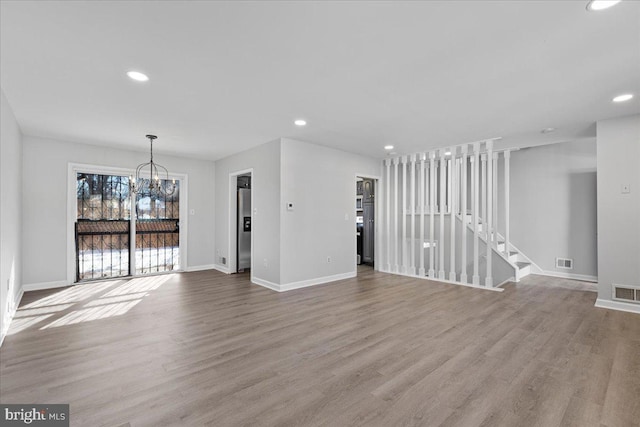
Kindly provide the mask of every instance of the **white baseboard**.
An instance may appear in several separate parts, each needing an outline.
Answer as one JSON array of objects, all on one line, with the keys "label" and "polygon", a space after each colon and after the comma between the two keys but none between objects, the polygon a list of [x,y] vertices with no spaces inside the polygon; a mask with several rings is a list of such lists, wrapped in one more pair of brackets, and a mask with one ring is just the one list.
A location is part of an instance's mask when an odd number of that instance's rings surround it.
[{"label": "white baseboard", "polygon": [[595,307],[615,310],[633,313],[640,314],[640,304],[634,304],[616,301],[602,299],[598,298],[595,303]]},{"label": "white baseboard", "polygon": [[73,285],[65,281],[53,281],[51,282],[47,282],[35,283],[23,285],[24,292],[35,291],[69,286]]},{"label": "white baseboard", "polygon": [[598,281],[597,276],[568,273],[562,272],[541,270],[540,272],[532,274],[537,274],[547,276],[555,277],[564,278],[581,281],[592,282],[597,283]]},{"label": "white baseboard", "polygon": [[18,293],[15,298],[13,306],[11,309],[11,311],[5,314],[5,318],[3,320],[3,329],[0,333],[0,348],[8,332],[11,323],[16,313],[17,309],[24,294],[24,289],[20,288]]},{"label": "white baseboard", "polygon": [[516,282],[515,276],[514,278],[513,276],[505,280],[499,284],[495,286],[496,288],[500,288],[504,285],[511,282]]},{"label": "white baseboard", "polygon": [[258,285],[278,292],[282,292],[279,285],[275,283],[256,277],[251,278],[251,282]]},{"label": "white baseboard", "polygon": [[[390,272],[380,271],[388,274],[399,275],[418,279],[427,280],[449,284],[485,290],[497,292],[502,292],[505,290],[501,287],[505,282],[500,284],[493,287],[488,287],[455,281],[453,281],[425,276],[406,274],[407,273]],[[513,280],[512,278],[508,280]]]},{"label": "white baseboard", "polygon": [[214,264],[214,269],[223,273],[227,274],[231,274],[230,270],[228,266],[218,264]]},{"label": "white baseboard", "polygon": [[262,279],[255,277],[252,279],[252,283],[280,292],[283,292],[312,286],[346,279],[356,277],[357,271],[344,273],[300,281],[283,284],[278,284]]},{"label": "white baseboard", "polygon": [[350,278],[356,277],[357,273],[356,270],[352,272],[344,273],[300,281],[280,285],[282,291],[286,291],[317,285]]},{"label": "white baseboard", "polygon": [[207,270],[218,269],[216,264],[209,264],[207,265],[203,265],[193,266],[187,267],[185,271],[187,272],[191,272],[202,271]]}]

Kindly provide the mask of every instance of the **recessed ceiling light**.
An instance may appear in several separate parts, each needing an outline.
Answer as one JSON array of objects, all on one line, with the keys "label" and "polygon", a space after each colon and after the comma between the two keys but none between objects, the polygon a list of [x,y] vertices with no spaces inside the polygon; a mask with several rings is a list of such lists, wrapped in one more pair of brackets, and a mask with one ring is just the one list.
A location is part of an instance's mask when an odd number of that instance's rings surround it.
[{"label": "recessed ceiling light", "polygon": [[451,151],[446,151],[445,154],[445,156],[450,156],[451,155]]},{"label": "recessed ceiling light", "polygon": [[591,0],[587,5],[587,10],[592,11],[598,11],[610,8],[620,2],[622,0]]},{"label": "recessed ceiling light", "polygon": [[620,102],[624,102],[629,100],[633,98],[633,95],[631,94],[623,94],[613,98],[613,102],[619,103]]},{"label": "recessed ceiling light", "polygon": [[545,134],[550,133],[555,131],[556,129],[552,127],[547,127],[549,128],[545,128],[541,130],[541,133]]},{"label": "recessed ceiling light", "polygon": [[149,80],[148,76],[140,72],[136,71],[129,71],[128,73],[127,71],[127,76],[132,79],[137,81],[144,82]]},{"label": "recessed ceiling light", "polygon": [[298,126],[304,126],[308,123],[304,120],[302,119],[298,119],[294,121],[294,124]]},{"label": "recessed ceiling light", "polygon": [[394,149],[394,146],[392,145],[385,145],[384,148],[386,150],[390,150]]}]

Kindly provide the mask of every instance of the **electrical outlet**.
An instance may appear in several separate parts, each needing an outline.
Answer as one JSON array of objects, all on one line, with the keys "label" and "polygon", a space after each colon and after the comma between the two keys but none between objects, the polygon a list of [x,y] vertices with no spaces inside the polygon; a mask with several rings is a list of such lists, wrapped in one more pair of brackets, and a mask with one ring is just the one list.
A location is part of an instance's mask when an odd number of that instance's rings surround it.
[{"label": "electrical outlet", "polygon": [[327,256],[327,263],[331,263],[331,257],[329,256]]},{"label": "electrical outlet", "polygon": [[263,262],[264,267],[268,267],[268,260],[265,258]]}]

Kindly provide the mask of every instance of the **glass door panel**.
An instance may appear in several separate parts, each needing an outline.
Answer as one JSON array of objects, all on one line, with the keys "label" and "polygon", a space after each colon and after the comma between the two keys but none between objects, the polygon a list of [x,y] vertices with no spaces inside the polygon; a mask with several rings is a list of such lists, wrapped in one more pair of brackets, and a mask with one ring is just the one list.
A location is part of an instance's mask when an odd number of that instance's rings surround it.
[{"label": "glass door panel", "polygon": [[[136,218],[135,261],[136,269],[135,274],[139,275],[159,272],[172,271],[180,267],[179,235],[179,215],[180,209],[179,204],[180,182],[175,181],[175,191],[170,195],[165,195],[156,191],[150,192],[146,181],[140,188],[147,189],[136,194]],[[173,183],[162,179],[161,186],[166,189]]]},{"label": "glass door panel", "polygon": [[110,278],[130,275],[129,246],[131,203],[129,192],[129,177],[123,176],[78,173],[76,190],[77,198],[77,220],[75,224],[76,259],[76,281]]}]

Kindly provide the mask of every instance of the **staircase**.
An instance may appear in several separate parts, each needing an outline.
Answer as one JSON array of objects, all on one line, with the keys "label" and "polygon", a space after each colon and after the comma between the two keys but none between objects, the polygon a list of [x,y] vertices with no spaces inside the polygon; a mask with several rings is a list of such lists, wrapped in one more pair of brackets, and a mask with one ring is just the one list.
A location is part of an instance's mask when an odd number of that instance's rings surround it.
[{"label": "staircase", "polygon": [[[497,244],[492,247],[494,252],[498,254],[512,266],[515,272],[514,281],[518,282],[522,278],[527,276],[536,270],[537,273],[540,270],[530,259],[511,243],[509,245],[509,250],[508,255],[505,247],[506,245],[504,237],[499,233],[495,233],[494,238],[495,240],[497,237]],[[479,218],[478,227],[480,240],[486,244],[487,233],[483,231],[485,229],[483,219]],[[473,233],[472,215],[467,213],[465,222],[469,230]],[[458,219],[461,219],[460,215],[457,215]]]},{"label": "staircase", "polygon": [[[497,290],[501,284],[510,281],[518,281],[529,274],[539,272],[539,268],[509,240],[510,149],[494,150],[494,143],[498,138],[480,141],[387,159],[383,163],[384,176],[383,187],[382,230],[381,271],[438,280],[469,286]],[[504,230],[505,235],[498,233],[497,229]]]}]

